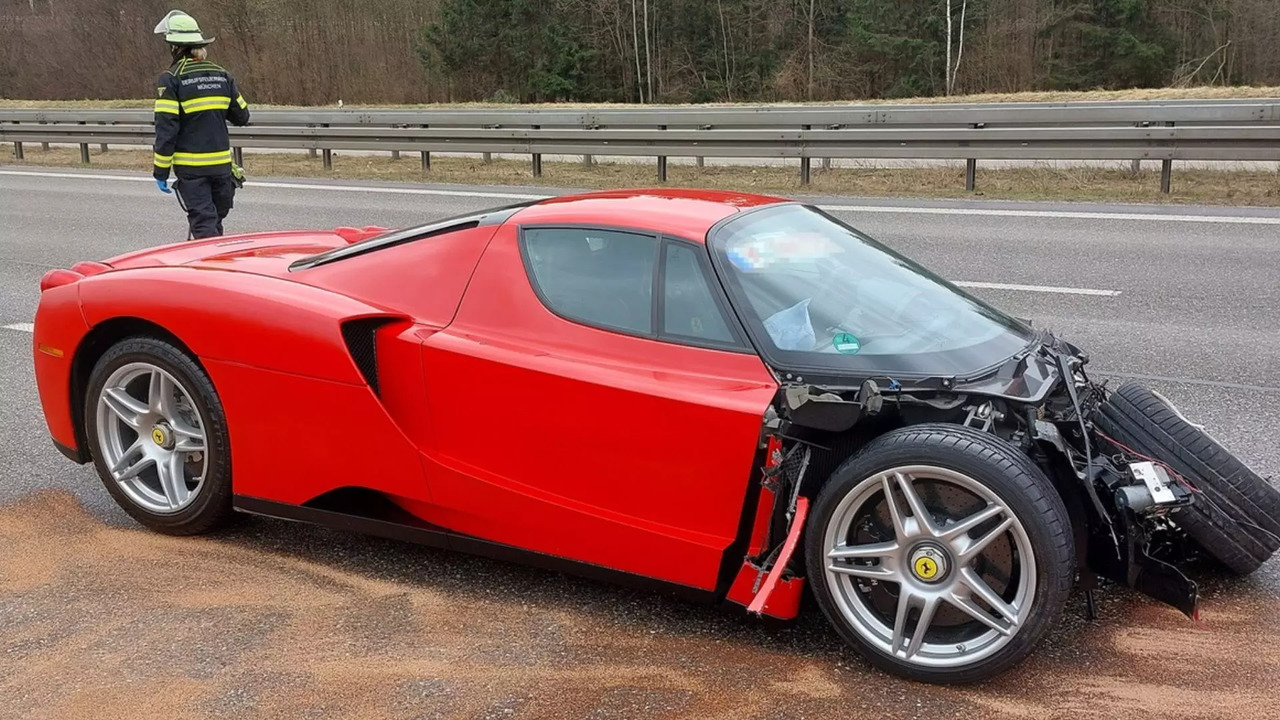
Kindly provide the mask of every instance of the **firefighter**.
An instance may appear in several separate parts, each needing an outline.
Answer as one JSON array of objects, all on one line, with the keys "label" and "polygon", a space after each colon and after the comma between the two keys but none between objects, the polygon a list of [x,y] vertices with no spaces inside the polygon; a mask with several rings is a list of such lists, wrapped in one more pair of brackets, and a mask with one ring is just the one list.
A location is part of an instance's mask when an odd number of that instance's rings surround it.
[{"label": "firefighter", "polygon": [[[166,193],[174,193],[188,217],[189,237],[197,239],[222,235],[224,219],[232,208],[235,191],[243,182],[243,171],[233,163],[227,121],[241,127],[249,122],[249,109],[230,72],[207,60],[207,47],[215,39],[203,37],[195,18],[176,10],[171,12],[155,27],[155,33],[163,35],[171,50],[172,64],[159,78],[155,106],[154,178],[159,190]],[[171,188],[168,183],[171,170],[176,177]]]}]

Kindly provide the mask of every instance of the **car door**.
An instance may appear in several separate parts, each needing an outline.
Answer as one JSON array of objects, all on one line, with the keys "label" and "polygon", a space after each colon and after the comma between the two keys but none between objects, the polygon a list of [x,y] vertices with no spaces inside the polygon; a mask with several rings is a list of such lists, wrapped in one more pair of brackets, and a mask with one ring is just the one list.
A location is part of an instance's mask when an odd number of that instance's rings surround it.
[{"label": "car door", "polygon": [[760,440],[762,417],[778,386],[745,339],[710,272],[704,246],[634,230],[570,226],[502,227],[478,264],[453,324],[424,340],[423,351],[432,439],[425,452],[432,502],[425,519],[463,534],[538,552],[708,590],[714,589],[726,551],[740,533]]}]

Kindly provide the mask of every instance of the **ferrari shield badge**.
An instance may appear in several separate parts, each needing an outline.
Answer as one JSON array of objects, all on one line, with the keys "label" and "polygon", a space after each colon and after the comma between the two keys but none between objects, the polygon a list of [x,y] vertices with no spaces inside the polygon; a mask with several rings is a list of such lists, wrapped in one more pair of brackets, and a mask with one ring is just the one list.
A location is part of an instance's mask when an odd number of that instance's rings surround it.
[{"label": "ferrari shield badge", "polygon": [[855,354],[859,352],[861,347],[860,342],[856,337],[848,333],[839,333],[834,336],[833,343],[834,348],[838,353],[845,354]]}]

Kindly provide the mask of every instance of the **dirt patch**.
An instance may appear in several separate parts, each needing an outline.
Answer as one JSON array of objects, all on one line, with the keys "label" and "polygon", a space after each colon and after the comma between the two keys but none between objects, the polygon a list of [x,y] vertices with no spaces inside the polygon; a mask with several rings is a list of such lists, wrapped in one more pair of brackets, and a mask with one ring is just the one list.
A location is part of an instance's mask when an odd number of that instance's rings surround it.
[{"label": "dirt patch", "polygon": [[811,607],[797,623],[781,626],[744,619],[740,614],[480,559],[290,524],[255,519],[215,538],[174,538],[104,524],[84,511],[69,494],[44,493],[0,509],[0,717],[63,719],[113,717],[205,718],[396,717],[554,718],[955,717],[1023,718],[1090,717],[1278,717],[1272,706],[1280,674],[1280,655],[1273,640],[1280,628],[1269,587],[1246,581],[1220,594],[1199,628],[1176,613],[1113,590],[1105,596],[1103,620],[1090,624],[1080,619],[1078,602],[1031,660],[996,681],[978,687],[944,688],[907,683],[878,673],[840,647]]}]

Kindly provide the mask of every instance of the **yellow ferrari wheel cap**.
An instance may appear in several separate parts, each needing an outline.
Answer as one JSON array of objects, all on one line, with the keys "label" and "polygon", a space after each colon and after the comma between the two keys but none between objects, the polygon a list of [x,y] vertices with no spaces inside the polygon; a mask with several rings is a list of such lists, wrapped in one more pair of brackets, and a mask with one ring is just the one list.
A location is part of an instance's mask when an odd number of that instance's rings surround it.
[{"label": "yellow ferrari wheel cap", "polygon": [[930,544],[926,544],[916,548],[909,558],[911,572],[917,580],[927,583],[932,583],[940,581],[948,574],[949,556],[943,548]]},{"label": "yellow ferrari wheel cap", "polygon": [[155,427],[152,432],[152,439],[157,445],[164,446],[167,442],[167,436],[163,429],[159,427]]}]

